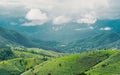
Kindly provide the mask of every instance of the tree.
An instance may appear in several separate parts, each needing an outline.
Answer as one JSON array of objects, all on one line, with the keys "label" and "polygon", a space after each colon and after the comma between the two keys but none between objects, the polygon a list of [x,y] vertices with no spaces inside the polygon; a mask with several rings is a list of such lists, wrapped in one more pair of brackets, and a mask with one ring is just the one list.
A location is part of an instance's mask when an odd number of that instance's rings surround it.
[{"label": "tree", "polygon": [[15,57],[15,56],[10,47],[7,47],[0,49],[0,60],[4,60],[9,59]]}]

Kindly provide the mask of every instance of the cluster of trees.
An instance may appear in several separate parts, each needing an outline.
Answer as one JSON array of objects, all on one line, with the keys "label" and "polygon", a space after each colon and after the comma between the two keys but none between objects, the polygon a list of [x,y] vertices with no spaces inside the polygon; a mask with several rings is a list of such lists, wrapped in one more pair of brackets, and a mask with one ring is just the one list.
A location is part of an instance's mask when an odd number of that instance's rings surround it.
[{"label": "cluster of trees", "polygon": [[9,59],[15,57],[15,56],[10,47],[7,47],[0,49],[0,60],[4,60]]}]

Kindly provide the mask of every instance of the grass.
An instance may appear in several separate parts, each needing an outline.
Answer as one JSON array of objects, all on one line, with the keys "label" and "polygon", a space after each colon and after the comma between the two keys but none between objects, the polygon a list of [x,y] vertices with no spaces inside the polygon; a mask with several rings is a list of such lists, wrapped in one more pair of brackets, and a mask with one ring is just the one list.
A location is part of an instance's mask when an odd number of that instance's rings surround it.
[{"label": "grass", "polygon": [[9,59],[1,60],[0,63],[0,75],[35,75],[119,75],[120,73],[120,65],[119,67],[120,61],[120,51],[118,50],[97,50],[85,52],[77,54],[73,54],[68,56],[65,56],[64,54],[51,51],[47,51],[42,49],[36,48],[23,48],[17,47],[15,48],[10,48],[13,50],[11,50],[14,56],[15,57],[13,57]]},{"label": "grass", "polygon": [[91,70],[89,69],[96,65],[100,63],[105,60],[106,60],[112,55],[117,53],[119,51],[111,50],[103,50],[101,51],[94,51],[86,52],[82,53],[69,56],[65,56],[65,57],[58,58],[51,60],[49,60],[39,65],[28,71],[27,71],[21,75],[34,75],[32,74],[39,75],[83,75],[83,73],[86,73],[84,72]]},{"label": "grass", "polygon": [[102,62],[98,64],[88,71],[85,73],[92,75],[102,75],[100,74],[105,75],[119,75],[120,73],[120,52],[119,52],[115,54],[114,54],[107,59]]},{"label": "grass", "polygon": [[[17,48],[12,48],[12,51],[15,57],[10,59],[0,61],[0,75],[19,75],[24,72],[30,69],[33,69],[33,67],[48,60],[55,58],[59,56],[62,56],[62,54],[51,51],[46,51],[41,49],[33,48],[24,48],[26,49],[22,48],[19,48],[15,49]],[[54,54],[56,55],[52,55],[52,53]]]},{"label": "grass", "polygon": [[35,59],[31,58],[23,58],[25,59],[21,58],[14,58],[16,59],[5,60],[1,62],[0,63],[0,75],[10,75],[14,74],[18,75],[24,71],[28,70],[29,69],[34,66],[35,66],[36,62]]},{"label": "grass", "polygon": [[56,52],[49,50],[45,50],[37,48],[25,48],[15,47],[17,48],[12,48],[16,50],[15,51],[28,52],[34,54],[41,55],[42,56],[55,57],[59,57],[64,55],[64,54]]}]

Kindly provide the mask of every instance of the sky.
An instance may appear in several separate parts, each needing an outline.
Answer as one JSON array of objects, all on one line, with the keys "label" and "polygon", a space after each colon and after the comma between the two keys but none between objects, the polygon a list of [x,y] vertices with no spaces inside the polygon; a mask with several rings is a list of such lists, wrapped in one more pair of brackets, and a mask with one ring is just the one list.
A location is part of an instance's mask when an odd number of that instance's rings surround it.
[{"label": "sky", "polygon": [[[22,26],[30,26],[43,25],[45,23],[50,22],[54,25],[63,25],[67,23],[72,22],[83,24],[91,25],[95,23],[99,19],[120,19],[120,0],[1,0],[0,3],[0,11],[1,11],[0,15],[10,15],[12,14],[14,16],[18,15],[19,16],[24,16],[25,19],[29,20],[29,22],[25,22]],[[110,30],[110,28],[104,28],[100,30],[106,29],[104,30]]]}]

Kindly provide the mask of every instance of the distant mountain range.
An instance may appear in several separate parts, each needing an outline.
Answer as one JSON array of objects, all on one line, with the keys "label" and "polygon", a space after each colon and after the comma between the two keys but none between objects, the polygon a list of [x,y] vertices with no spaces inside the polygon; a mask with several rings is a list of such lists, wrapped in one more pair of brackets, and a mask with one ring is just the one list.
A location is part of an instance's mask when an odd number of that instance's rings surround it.
[{"label": "distant mountain range", "polygon": [[7,28],[0,27],[0,47],[5,47],[3,46],[11,45],[16,46],[14,45],[18,46],[22,46],[31,47],[35,46],[32,41],[31,42],[28,38],[21,34],[13,30],[5,29]]},{"label": "distant mountain range", "polygon": [[87,38],[81,40],[77,40],[73,42],[70,43],[64,47],[62,51],[64,51],[69,52],[67,51],[74,52],[79,52],[89,50],[96,50],[100,49],[98,50],[103,49],[120,49],[120,34],[115,32],[106,32],[104,33],[96,34],[89,37],[86,36]]},{"label": "distant mountain range", "polygon": [[[29,27],[25,27],[18,25],[6,25],[9,24],[9,18],[7,23],[5,20],[0,20],[0,25],[4,26],[4,24],[6,28],[0,27],[0,46],[13,45],[29,47],[36,47],[45,49],[50,50],[52,50],[60,52],[69,52],[73,53],[76,52],[80,52],[88,50],[105,49],[120,49],[119,44],[120,46],[120,30],[119,28],[120,20],[99,20],[93,25],[92,26],[96,29],[90,30],[85,30],[81,31],[77,30],[77,31],[72,29],[83,27],[84,29],[84,25],[77,24],[73,23],[68,24],[70,25],[65,25],[62,30],[58,31],[55,31],[51,29],[52,25],[46,24],[41,26]],[[113,29],[108,31],[102,30],[100,30],[100,28],[104,28],[105,27],[109,27]],[[13,19],[14,20],[17,22],[17,20]],[[18,24],[21,24],[19,21]],[[8,30],[10,29],[14,29],[12,30]],[[10,28],[9,29],[5,29],[8,28]],[[10,21],[11,22],[12,18]],[[21,33],[18,33],[19,32]]]},{"label": "distant mountain range", "polygon": [[[85,36],[90,36],[92,35],[101,33],[106,32],[114,32],[112,31],[120,33],[120,20],[118,19],[111,20],[113,19],[105,20],[97,20],[97,22],[91,25],[94,29],[87,29],[89,28],[87,24],[82,24],[74,23],[70,23],[63,25],[54,25],[50,23],[46,23],[42,25],[32,26],[22,26],[25,22],[29,22],[23,17],[18,17],[2,16],[0,14],[1,19],[0,17],[0,26],[14,30],[15,30],[28,36],[29,36],[29,39],[36,39],[44,41],[56,41],[69,42],[82,39],[85,38],[87,37]],[[99,29],[101,28],[106,28],[104,27],[109,27],[112,29],[108,31],[102,30]]]},{"label": "distant mountain range", "polygon": [[0,47],[11,46],[17,46],[32,47],[43,48],[44,49],[51,50],[49,49],[57,51],[58,50],[55,50],[57,46],[59,43],[60,42],[50,41],[43,41],[34,39],[34,40],[29,39],[29,37],[27,37],[27,36],[17,32],[15,30],[11,30],[1,27],[0,28]]}]

